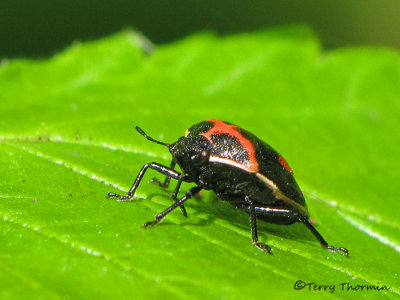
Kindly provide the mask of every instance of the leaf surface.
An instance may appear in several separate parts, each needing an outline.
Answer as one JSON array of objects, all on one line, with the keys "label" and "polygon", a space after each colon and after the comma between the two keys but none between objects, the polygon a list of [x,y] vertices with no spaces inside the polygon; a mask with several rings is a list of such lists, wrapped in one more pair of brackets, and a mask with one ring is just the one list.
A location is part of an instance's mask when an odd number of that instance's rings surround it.
[{"label": "leaf surface", "polygon": [[[399,268],[400,262],[399,176],[400,62],[398,54],[388,49],[369,48],[345,49],[323,52],[317,39],[304,27],[290,27],[220,38],[208,33],[197,34],[172,44],[155,48],[139,34],[128,31],[95,42],[79,43],[50,59],[42,61],[17,60],[3,63],[0,69],[0,217],[2,225],[0,231],[0,297],[59,298],[130,297],[238,299],[275,297],[352,298],[363,296],[393,298],[400,296]],[[165,147],[148,142],[133,129],[137,124],[153,137],[169,143],[175,141],[193,124],[211,118],[226,120],[249,130],[278,150],[288,161],[305,196],[312,219],[316,220],[316,227],[330,244],[349,248],[349,258],[324,250],[302,224],[282,226],[259,222],[259,237],[272,247],[273,255],[269,256],[252,246],[248,215],[215,198],[211,191],[186,203],[189,218],[184,218],[179,209],[169,214],[161,224],[147,231],[140,226],[172,203],[170,197],[174,184],[166,191],[147,181],[158,174],[147,173],[132,202],[118,202],[105,197],[108,192],[126,193],[143,164],[154,161],[168,165],[171,158]],[[296,280],[319,285],[335,285],[335,291],[294,290]],[[391,287],[388,291],[348,291],[343,283]],[[184,183],[182,192],[192,185]]]}]

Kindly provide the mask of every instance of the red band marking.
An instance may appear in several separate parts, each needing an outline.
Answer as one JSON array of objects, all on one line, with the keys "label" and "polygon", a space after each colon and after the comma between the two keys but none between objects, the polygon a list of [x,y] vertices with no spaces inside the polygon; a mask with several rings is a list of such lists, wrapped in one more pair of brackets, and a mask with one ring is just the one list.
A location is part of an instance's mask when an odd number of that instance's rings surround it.
[{"label": "red band marking", "polygon": [[278,159],[279,163],[290,173],[292,173],[292,170],[285,159],[281,156],[279,154]]},{"label": "red band marking", "polygon": [[211,135],[216,134],[225,134],[236,137],[241,145],[244,151],[247,151],[249,156],[248,163],[245,164],[245,167],[251,172],[258,172],[259,166],[256,157],[255,149],[253,143],[249,140],[244,137],[241,133],[237,131],[238,126],[230,124],[226,124],[225,122],[218,120],[211,119],[207,122],[213,122],[214,126],[207,132],[200,134],[212,142]]}]

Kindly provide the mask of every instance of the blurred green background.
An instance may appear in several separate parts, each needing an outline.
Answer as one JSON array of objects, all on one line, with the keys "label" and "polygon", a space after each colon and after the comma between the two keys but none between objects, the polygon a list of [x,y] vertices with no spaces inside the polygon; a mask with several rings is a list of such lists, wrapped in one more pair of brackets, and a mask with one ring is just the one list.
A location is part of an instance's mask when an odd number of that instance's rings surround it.
[{"label": "blurred green background", "polygon": [[254,0],[250,1],[236,0],[222,1],[202,0],[139,1],[117,0],[112,1],[74,0],[69,1],[51,0],[44,1],[18,0],[1,0],[0,5],[0,58],[23,57],[45,57],[51,55],[68,46],[74,41],[96,39],[128,27],[134,28],[140,31],[156,44],[166,43],[183,37],[193,32],[204,30],[211,30],[221,34],[225,34],[256,30],[267,27],[285,24],[303,23],[312,27],[326,48],[366,44],[400,48],[400,0],[370,0],[302,1],[288,0],[272,1]]}]

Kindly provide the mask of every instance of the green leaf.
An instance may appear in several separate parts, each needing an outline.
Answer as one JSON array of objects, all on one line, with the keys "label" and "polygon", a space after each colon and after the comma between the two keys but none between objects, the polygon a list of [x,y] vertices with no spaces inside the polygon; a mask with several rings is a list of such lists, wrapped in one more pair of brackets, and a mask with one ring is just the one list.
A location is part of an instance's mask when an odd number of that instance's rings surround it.
[{"label": "green leaf", "polygon": [[[51,59],[40,61],[17,60],[3,63],[0,69],[0,220],[0,298],[203,298],[254,299],[299,297],[350,298],[363,296],[394,298],[400,295],[399,179],[400,157],[400,60],[398,54],[391,50],[365,47],[322,51],[314,35],[302,27],[289,27],[260,32],[218,37],[208,33],[198,34],[172,44],[155,48],[139,34],[127,31],[102,40],[75,45]],[[212,118],[230,121],[252,132],[275,148],[288,160],[305,195],[310,214],[318,229],[329,243],[349,249],[350,257],[324,250],[303,225],[281,226],[259,222],[260,239],[272,247],[273,255],[268,255],[252,246],[248,215],[215,198],[213,192],[203,192],[201,197],[187,201],[188,218],[184,218],[179,209],[169,214],[162,223],[146,231],[140,226],[170,205],[172,188],[166,191],[147,181],[160,174],[149,171],[132,202],[118,202],[105,197],[108,192],[126,193],[143,164],[153,161],[168,165],[171,158],[165,147],[148,142],[133,129],[137,124],[150,135],[165,142],[175,142],[191,124]],[[312,285],[296,291],[293,284],[298,280],[319,285],[335,285],[335,292],[315,291]],[[347,290],[342,284],[388,286],[389,290]],[[182,192],[192,185],[184,183]]]}]

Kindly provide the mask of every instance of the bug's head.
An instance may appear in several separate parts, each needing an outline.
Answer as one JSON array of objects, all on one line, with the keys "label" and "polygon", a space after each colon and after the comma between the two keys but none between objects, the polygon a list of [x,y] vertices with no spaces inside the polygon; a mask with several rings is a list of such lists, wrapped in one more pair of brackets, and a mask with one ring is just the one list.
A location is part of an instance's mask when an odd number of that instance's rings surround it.
[{"label": "bug's head", "polygon": [[189,176],[193,176],[196,177],[199,172],[201,167],[208,163],[210,153],[209,152],[210,143],[206,139],[202,137],[196,137],[190,138],[186,137],[182,137],[176,142],[172,144],[168,144],[157,140],[149,136],[140,128],[136,125],[136,130],[143,136],[150,141],[154,142],[161,145],[167,146],[169,150],[173,157],[181,168],[183,172]]},{"label": "bug's head", "polygon": [[176,143],[170,145],[169,149],[174,158],[184,173],[188,175],[196,176],[200,173],[200,168],[208,163],[210,154],[209,147],[209,142],[205,139],[201,137],[180,137]]}]

